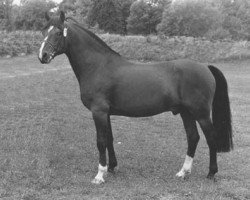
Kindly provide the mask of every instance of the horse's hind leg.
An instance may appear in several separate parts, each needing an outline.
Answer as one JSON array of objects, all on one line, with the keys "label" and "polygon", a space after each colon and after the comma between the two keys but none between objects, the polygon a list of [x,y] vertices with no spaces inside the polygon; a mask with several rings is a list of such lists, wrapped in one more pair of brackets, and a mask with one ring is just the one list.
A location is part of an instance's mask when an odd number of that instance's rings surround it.
[{"label": "horse's hind leg", "polygon": [[210,117],[206,117],[208,118],[198,120],[199,123],[203,132],[204,132],[207,141],[208,147],[209,145],[210,159],[209,172],[207,176],[207,178],[212,179],[214,178],[215,173],[219,172],[218,171],[217,160],[217,153],[216,142],[214,138],[215,132],[214,125],[213,127],[212,121]]},{"label": "horse's hind leg", "polygon": [[184,178],[186,174],[192,173],[191,172],[191,171],[193,160],[198,142],[200,138],[197,128],[195,118],[194,120],[192,116],[187,110],[183,110],[180,114],[181,114],[181,118],[182,118],[186,133],[187,137],[188,146],[186,158],[182,168],[176,175],[177,177],[181,177]]}]

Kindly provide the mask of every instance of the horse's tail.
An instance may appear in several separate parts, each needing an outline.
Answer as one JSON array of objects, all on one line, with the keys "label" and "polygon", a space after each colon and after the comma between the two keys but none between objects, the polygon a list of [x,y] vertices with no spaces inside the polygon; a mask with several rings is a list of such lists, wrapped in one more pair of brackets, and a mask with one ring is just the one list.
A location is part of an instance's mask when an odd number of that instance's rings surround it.
[{"label": "horse's tail", "polygon": [[217,146],[217,152],[227,152],[233,149],[232,131],[231,120],[230,101],[229,103],[228,89],[227,82],[224,75],[223,74],[219,69],[211,65],[208,66],[215,79],[216,83],[216,88],[214,97],[213,101],[212,116],[213,124],[216,130],[216,134],[215,138]]}]

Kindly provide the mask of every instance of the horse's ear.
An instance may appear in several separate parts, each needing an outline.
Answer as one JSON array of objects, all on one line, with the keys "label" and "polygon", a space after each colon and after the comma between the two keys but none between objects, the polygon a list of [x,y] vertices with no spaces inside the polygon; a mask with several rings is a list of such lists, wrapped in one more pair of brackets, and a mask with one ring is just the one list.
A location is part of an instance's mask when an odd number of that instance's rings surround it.
[{"label": "horse's ear", "polygon": [[48,22],[50,19],[50,15],[49,17],[48,12],[45,12],[45,18]]},{"label": "horse's ear", "polygon": [[65,13],[62,11],[60,11],[60,18],[63,23],[65,20]]}]

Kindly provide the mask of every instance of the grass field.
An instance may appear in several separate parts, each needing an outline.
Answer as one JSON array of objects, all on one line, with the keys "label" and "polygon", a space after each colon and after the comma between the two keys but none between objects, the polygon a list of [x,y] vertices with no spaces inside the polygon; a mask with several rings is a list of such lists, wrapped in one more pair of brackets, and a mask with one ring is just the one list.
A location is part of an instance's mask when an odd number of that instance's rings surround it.
[{"label": "grass field", "polygon": [[153,199],[157,200],[188,199],[200,199],[205,200],[216,199],[220,200],[229,199],[237,200],[242,199],[250,199],[250,130],[249,126],[250,112],[250,60],[232,63],[223,63],[215,64],[224,72],[229,84],[233,123],[235,150],[229,153],[218,155],[219,172],[216,183],[206,179],[209,159],[207,146],[203,134],[199,143],[191,176],[186,180],[175,179],[175,175],[182,166],[186,152],[186,138],[180,117],[168,113],[146,118],[111,117],[115,141],[115,146],[119,166],[115,174],[108,174],[105,184],[97,186],[91,184],[92,178],[96,175],[98,163],[98,154],[95,142],[95,128],[89,111],[81,104],[78,84],[66,58],[62,56],[57,58],[49,65],[41,65],[34,55],[26,57],[18,57],[11,59],[0,59],[0,183],[0,199],[7,200],[46,200],[117,199],[129,199],[138,200]]}]

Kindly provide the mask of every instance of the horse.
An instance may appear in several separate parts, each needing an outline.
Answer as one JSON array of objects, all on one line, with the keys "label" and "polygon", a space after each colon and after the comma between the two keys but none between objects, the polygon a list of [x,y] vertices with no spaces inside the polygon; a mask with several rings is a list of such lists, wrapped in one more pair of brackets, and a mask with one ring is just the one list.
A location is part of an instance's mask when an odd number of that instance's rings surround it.
[{"label": "horse", "polygon": [[[191,173],[192,164],[198,142],[200,138],[197,128],[196,121],[199,124],[205,136],[209,149],[210,162],[207,178],[215,180],[215,175],[218,171],[217,158],[217,152],[227,152],[233,149],[230,103],[229,101],[227,81],[222,72],[214,66],[202,64],[192,60],[182,59],[161,62],[147,63],[141,63],[129,60],[122,56],[111,48],[95,34],[85,28],[75,20],[65,17],[65,13],[61,10],[59,16],[51,17],[45,13],[46,23],[42,30],[44,38],[39,51],[38,57],[41,63],[46,64],[50,63],[55,57],[61,54],[66,54],[79,84],[82,104],[92,113],[92,115],[96,129],[97,139],[96,143],[99,153],[99,158],[98,173],[92,181],[95,184],[105,183],[104,176],[108,171],[112,173],[117,165],[117,161],[113,144],[113,137],[110,116],[144,117],[151,116],[165,112],[170,111],[175,115],[180,114],[186,132],[187,140],[187,151],[184,163],[182,167],[176,176],[182,178]],[[106,152],[107,150],[109,161],[107,165]]]}]

